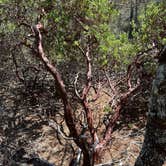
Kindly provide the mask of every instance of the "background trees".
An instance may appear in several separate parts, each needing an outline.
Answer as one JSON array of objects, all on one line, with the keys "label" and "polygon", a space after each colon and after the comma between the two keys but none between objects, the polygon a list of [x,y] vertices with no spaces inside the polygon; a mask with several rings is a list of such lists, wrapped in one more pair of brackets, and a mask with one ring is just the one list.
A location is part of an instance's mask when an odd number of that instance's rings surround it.
[{"label": "background trees", "polygon": [[[30,144],[27,142],[23,142],[19,135],[29,129],[28,134],[38,135],[39,131],[33,130],[35,126],[29,126],[29,121],[40,127],[43,125],[52,127],[57,133],[57,137],[61,137],[65,140],[63,144],[59,138],[59,143],[63,145],[65,151],[72,151],[72,161],[86,165],[92,165],[96,162],[101,162],[102,154],[112,138],[113,131],[118,127],[117,122],[120,117],[123,117],[121,113],[128,114],[122,111],[132,107],[128,104],[135,101],[137,95],[143,97],[145,106],[149,91],[149,86],[154,74],[156,63],[154,57],[161,48],[164,41],[165,33],[163,30],[165,23],[163,19],[165,15],[163,11],[164,5],[153,4],[142,11],[138,9],[142,4],[137,1],[123,1],[118,3],[114,3],[106,0],[96,1],[72,1],[15,1],[11,3],[10,1],[1,1],[1,12],[2,16],[0,30],[2,38],[1,42],[2,58],[3,65],[2,72],[6,72],[11,69],[10,74],[16,76],[17,81],[12,81],[13,98],[9,107],[8,115],[3,115],[2,118],[6,117],[2,125],[3,136],[8,139],[2,141],[6,145],[11,143],[10,134],[10,130],[16,135],[15,143],[18,147]],[[129,11],[129,15],[126,26],[120,21],[124,12],[122,2],[126,4]],[[107,94],[106,103],[101,110],[100,106],[95,107],[98,98],[99,101],[102,93]],[[158,28],[157,35],[153,28],[157,26]],[[66,143],[71,146],[66,150]],[[159,21],[157,17],[158,12],[160,14]],[[14,155],[5,150],[8,155]],[[139,19],[138,13],[142,13]],[[10,76],[6,79],[10,82]],[[145,90],[146,92],[145,96],[142,95]],[[3,104],[8,99],[4,99]],[[20,125],[22,130],[18,130]],[[4,164],[9,164],[4,160]],[[8,64],[7,68],[3,67]],[[102,116],[97,117],[98,114]]]}]

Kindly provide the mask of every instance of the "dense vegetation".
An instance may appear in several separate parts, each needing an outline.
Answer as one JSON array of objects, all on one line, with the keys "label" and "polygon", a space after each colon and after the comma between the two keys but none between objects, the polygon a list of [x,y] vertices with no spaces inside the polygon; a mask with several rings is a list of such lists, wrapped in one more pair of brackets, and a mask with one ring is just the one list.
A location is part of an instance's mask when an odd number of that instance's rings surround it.
[{"label": "dense vegetation", "polygon": [[[165,63],[166,59],[162,52],[166,42],[166,5],[165,1],[148,1],[142,2],[137,0],[133,1],[123,0],[119,1],[97,0],[57,0],[53,1],[43,0],[32,0],[28,1],[22,0],[14,0],[13,2],[6,0],[1,0],[0,3],[0,36],[1,66],[0,71],[1,77],[0,81],[2,89],[0,94],[1,130],[0,140],[2,148],[2,165],[19,165],[22,163],[33,164],[38,163],[38,165],[49,164],[38,156],[33,156],[31,151],[25,147],[32,146],[35,152],[36,141],[42,139],[44,131],[43,126],[50,127],[47,137],[51,137],[53,131],[53,142],[63,149],[60,151],[56,150],[54,164],[59,165],[82,165],[86,166],[101,163],[103,160],[103,156],[107,153],[106,149],[111,149],[110,145],[113,138],[113,133],[124,126],[131,130],[135,124],[138,130],[145,125],[147,106],[153,79],[156,71],[158,59],[160,63]],[[32,154],[27,157],[23,156],[27,153]],[[57,158],[64,156],[61,161]],[[66,158],[67,163],[63,162]],[[64,154],[58,154],[60,152]]]}]

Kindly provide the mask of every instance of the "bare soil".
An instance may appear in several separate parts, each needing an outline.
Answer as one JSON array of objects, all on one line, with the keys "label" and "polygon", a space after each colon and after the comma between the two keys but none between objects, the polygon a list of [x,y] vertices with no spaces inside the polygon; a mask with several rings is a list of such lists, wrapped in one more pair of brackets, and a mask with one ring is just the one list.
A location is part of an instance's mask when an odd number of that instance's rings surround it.
[{"label": "bare soil", "polygon": [[[64,139],[61,135],[57,133],[57,130],[50,125],[50,122],[57,121],[61,124],[61,128],[67,135],[68,130],[63,119],[63,106],[58,98],[55,100],[55,94],[49,92],[55,90],[43,89],[33,91],[33,95],[25,90],[23,85],[19,83],[17,79],[13,77],[14,73],[12,68],[10,71],[11,76],[1,79],[0,86],[0,152],[0,166],[10,166],[19,165],[25,166],[26,164],[15,162],[12,157],[17,150],[24,148],[27,152],[26,156],[30,157],[35,156],[43,159],[58,166],[68,166],[71,160],[74,156],[74,152],[78,150],[73,141]],[[110,141],[110,145],[107,146],[104,151],[101,164],[96,165],[124,166],[133,166],[142,146],[144,131],[145,133],[145,112],[147,109],[146,102],[138,106],[142,99],[139,97],[127,105],[118,121],[114,132]],[[99,137],[102,136],[105,126],[103,122],[105,116],[113,114],[112,110],[108,109],[110,98],[104,91],[110,92],[107,88],[101,91],[100,97],[96,102],[91,104],[94,113],[95,125],[100,124],[98,132]],[[80,106],[77,106],[77,110],[81,110]],[[4,68],[0,70],[3,74]],[[49,85],[50,89],[53,85]]]}]

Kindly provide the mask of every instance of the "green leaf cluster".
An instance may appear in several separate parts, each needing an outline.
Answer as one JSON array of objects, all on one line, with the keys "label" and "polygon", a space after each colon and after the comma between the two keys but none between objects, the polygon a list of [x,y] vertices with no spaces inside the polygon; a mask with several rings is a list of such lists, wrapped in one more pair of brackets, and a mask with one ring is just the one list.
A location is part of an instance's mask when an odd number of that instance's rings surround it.
[{"label": "green leaf cluster", "polygon": [[139,17],[140,26],[138,31],[134,34],[137,38],[137,40],[141,43],[145,43],[141,45],[143,46],[141,47],[145,47],[147,48],[153,46],[154,44],[159,46],[157,47],[159,47],[165,44],[166,44],[166,30],[165,32],[166,26],[166,3],[163,1],[159,3],[154,2],[149,4],[146,9],[146,10],[142,12],[142,13]]},{"label": "green leaf cluster", "polygon": [[[165,3],[152,3],[147,7],[146,12],[142,12],[139,18],[139,27],[132,22],[132,25],[134,29],[133,34],[134,38],[129,41],[127,32],[119,32],[115,30],[115,26],[111,26],[117,23],[119,12],[117,8],[115,8],[114,4],[107,0],[75,0],[51,1],[47,0],[37,1],[32,0],[28,1],[23,0],[12,5],[11,4],[11,9],[15,9],[16,4],[19,10],[13,15],[13,19],[9,18],[5,24],[1,24],[1,29],[12,32],[20,30],[24,36],[29,33],[19,27],[19,22],[18,18],[20,18],[31,25],[36,23],[37,16],[42,16],[40,21],[44,24],[45,29],[48,31],[46,35],[43,35],[43,44],[47,54],[51,56],[52,60],[57,62],[66,61],[76,61],[80,63],[84,62],[82,53],[80,49],[85,50],[88,42],[91,44],[91,57],[94,63],[102,67],[108,67],[124,69],[129,64],[132,59],[132,57],[144,48],[151,47],[155,41],[161,45],[166,43],[165,31],[166,17]],[[6,1],[1,1],[1,3],[10,3]]]}]

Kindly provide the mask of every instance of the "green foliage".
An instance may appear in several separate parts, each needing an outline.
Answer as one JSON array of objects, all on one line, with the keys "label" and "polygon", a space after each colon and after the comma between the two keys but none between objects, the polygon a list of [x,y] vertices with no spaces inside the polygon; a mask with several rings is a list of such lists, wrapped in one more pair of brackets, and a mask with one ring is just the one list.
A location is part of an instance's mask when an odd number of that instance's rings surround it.
[{"label": "green foliage", "polygon": [[108,105],[104,107],[103,111],[107,113],[109,113],[113,111],[111,107]]},{"label": "green foliage", "polygon": [[[12,33],[15,31],[21,32],[24,37],[29,33],[25,27],[19,25],[21,21],[25,22],[31,25],[36,24],[36,21],[39,15],[42,16],[40,20],[48,32],[46,36],[44,35],[43,45],[47,53],[53,61],[59,62],[66,61],[72,61],[83,62],[84,57],[83,56],[80,49],[81,47],[84,51],[88,42],[90,43],[91,47],[91,57],[93,60],[93,62],[101,67],[105,67],[112,66],[112,68],[123,68],[129,63],[131,58],[136,51],[136,46],[132,42],[128,40],[128,37],[126,33],[117,34],[114,29],[111,25],[114,24],[117,17],[119,13],[114,7],[112,3],[107,0],[84,0],[76,1],[78,0],[58,1],[50,1],[46,0],[40,1],[41,2],[32,0],[27,2],[23,0],[12,5],[11,4],[11,8],[6,8],[13,11],[13,17],[8,16],[6,10],[3,11],[6,15],[8,22],[1,25],[3,29]],[[16,6],[17,5],[18,10],[15,12]]]},{"label": "green foliage", "polygon": [[[95,1],[85,0],[79,1],[69,0],[71,1],[66,1],[66,3],[59,1],[58,2],[49,4],[45,1],[42,5],[43,8],[48,8],[48,6],[53,6],[53,8],[47,12],[46,20],[50,20],[52,25],[55,29],[55,32],[56,33],[51,32],[51,40],[50,41],[51,49],[54,48],[52,52],[51,50],[52,59],[59,59],[60,61],[65,59],[72,60],[80,61],[80,58],[82,58],[82,55],[78,47],[85,49],[87,43],[90,37],[91,42],[91,46],[94,50],[91,50],[91,55],[96,63],[104,67],[108,66],[111,62],[112,67],[121,66],[118,64],[125,64],[123,66],[127,65],[130,61],[130,58],[134,53],[136,49],[135,45],[129,41],[126,33],[116,34],[111,26],[114,22],[119,13],[108,0],[93,0]],[[45,25],[50,26],[48,21],[47,21]],[[55,35],[52,37],[52,33]]]},{"label": "green foliage", "polygon": [[[163,1],[159,3],[152,3],[147,6],[146,12],[142,12],[142,13],[139,17],[140,26],[139,30],[133,35],[137,36],[137,40],[140,42],[143,47],[151,47],[153,44],[154,43],[158,45],[159,47],[162,45],[166,44],[166,31],[165,33],[166,25],[166,3]],[[145,44],[142,44],[143,43]]]},{"label": "green foliage", "polygon": [[136,52],[137,48],[133,43],[129,41],[126,33],[116,34],[112,28],[111,24],[113,24],[119,13],[114,7],[108,0],[96,0],[92,1],[88,0],[80,1],[70,0],[65,2],[59,1],[54,2],[52,1],[42,1],[40,8],[46,10],[46,16],[42,18],[42,22],[44,22],[46,29],[50,29],[49,34],[45,40],[45,47],[48,51],[51,56],[52,60],[60,61],[69,60],[69,61],[74,60],[80,62],[80,59],[82,59],[82,55],[79,48],[85,49],[87,43],[90,37],[92,45],[91,56],[96,63],[103,67],[107,67],[111,63],[112,67],[122,66],[126,66],[130,61],[132,55]]},{"label": "green foliage", "polygon": [[146,61],[143,66],[145,71],[146,71],[148,75],[154,75],[157,69],[156,63],[153,62],[155,61]]},{"label": "green foliage", "polygon": [[16,28],[15,24],[10,22],[6,22],[6,24],[1,24],[0,27],[0,33],[7,33],[5,34],[10,33],[14,32],[15,28]]},{"label": "green foliage", "polygon": [[9,1],[7,0],[0,0],[0,4],[4,4],[5,3]]},{"label": "green foliage", "polygon": [[[119,14],[119,12],[109,0],[84,0],[76,1],[78,0],[48,1],[50,0],[36,1],[32,0],[30,1],[22,1],[14,3],[8,10],[13,10],[13,15],[9,16],[8,17],[7,12],[1,10],[2,14],[7,14],[4,18],[8,21],[1,24],[0,31],[11,32],[19,31],[25,36],[28,34],[27,29],[19,26],[21,19],[25,22],[31,25],[35,24],[39,15],[42,16],[40,20],[48,32],[44,37],[43,44],[48,55],[51,55],[52,60],[57,62],[68,61],[77,61],[78,63],[83,62],[83,57],[80,48],[85,51],[88,41],[91,45],[91,57],[93,60],[94,64],[100,65],[100,67],[110,67],[117,70],[125,69],[130,62],[133,56],[138,52],[152,45],[155,40],[160,44],[166,44],[165,30],[166,16],[165,3],[160,3],[158,4],[154,3],[149,5],[146,10],[146,15],[144,12],[139,18],[140,25],[139,29],[133,22],[132,24],[135,29],[133,32],[134,39],[130,40],[128,38],[128,34],[124,32],[117,32],[114,25]],[[1,3],[11,3],[6,0],[0,2]],[[16,8],[16,4],[19,11],[14,11]]]}]

